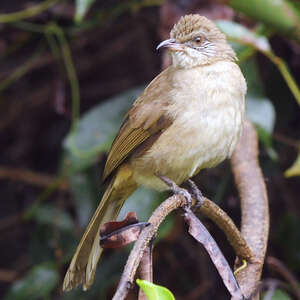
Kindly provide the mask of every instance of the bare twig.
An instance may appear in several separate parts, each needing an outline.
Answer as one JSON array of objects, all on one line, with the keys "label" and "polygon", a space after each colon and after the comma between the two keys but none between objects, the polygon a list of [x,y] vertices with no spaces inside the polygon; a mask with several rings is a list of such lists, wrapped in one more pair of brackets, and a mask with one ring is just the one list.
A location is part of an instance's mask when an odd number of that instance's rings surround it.
[{"label": "bare twig", "polygon": [[[147,246],[145,250],[139,266],[139,271],[140,277],[142,280],[146,280],[150,282],[154,281],[153,280],[153,261],[152,259],[153,241],[150,241],[149,245]],[[148,300],[147,296],[145,294],[141,288],[139,291],[139,295],[138,299],[141,300]]]},{"label": "bare twig", "polygon": [[222,210],[219,206],[207,198],[203,197],[203,202],[199,210],[202,214],[211,219],[225,234],[229,242],[234,249],[236,254],[240,259],[244,259],[251,262],[255,262],[255,257],[245,240],[236,226],[226,212]]},{"label": "bare twig", "polygon": [[[246,120],[243,134],[231,158],[231,163],[236,183],[241,197],[242,225],[241,231],[244,238],[256,257],[256,263],[250,264],[244,269],[237,273],[237,279],[244,295],[248,298],[256,291],[260,278],[266,251],[269,229],[269,212],[268,201],[264,179],[258,161],[258,140],[256,132],[252,124]],[[252,299],[258,299],[258,292]]]},{"label": "bare twig", "polygon": [[285,282],[279,280],[275,278],[266,278],[268,279],[263,279],[261,285],[259,286],[259,290],[262,291],[268,291],[275,283],[276,285],[277,286],[275,287],[288,291],[286,292],[291,293],[292,291],[290,286]]},{"label": "bare twig", "polygon": [[189,232],[196,240],[202,244],[208,253],[218,272],[222,279],[224,284],[232,296],[232,299],[243,299],[243,296],[234,276],[232,271],[227,261],[213,238],[201,222],[193,213],[189,208],[185,208],[185,212],[184,217],[189,226]]},{"label": "bare twig", "polygon": [[277,285],[277,281],[272,281],[271,283],[270,281],[269,287],[265,295],[263,300],[270,300],[274,297],[273,296],[278,284]]},{"label": "bare twig", "polygon": [[46,0],[39,4],[28,8],[24,10],[12,13],[0,14],[0,23],[7,23],[14,22],[26,19],[32,17],[41,13],[49,8],[58,2],[60,0]]},{"label": "bare twig", "polygon": [[156,233],[160,224],[165,218],[168,214],[174,210],[187,204],[185,197],[178,195],[174,195],[163,202],[153,213],[148,222],[151,224],[144,229],[141,234],[139,238],[135,244],[130,254],[126,264],[117,290],[112,300],[120,300],[125,299],[126,296],[133,283],[134,277],[137,269],[139,265],[145,250],[152,238]]},{"label": "bare twig", "polygon": [[[153,213],[148,222],[151,224],[143,230],[132,251],[131,252],[126,264],[117,290],[113,298],[120,300],[124,299],[132,285],[136,271],[144,254],[149,242],[157,232],[159,226],[168,214],[179,207],[184,207],[188,204],[188,200],[182,195],[177,194],[164,201]],[[243,258],[249,259],[251,262],[253,255],[246,243],[232,221],[227,215],[227,214],[209,200],[203,197],[203,203],[200,209],[201,212],[205,212],[205,215],[216,221],[217,225],[223,230],[225,230],[226,234],[234,247],[235,251]],[[193,198],[193,205],[197,200]],[[234,238],[229,238],[231,236]]]},{"label": "bare twig", "polygon": [[4,269],[0,269],[0,282],[5,282],[10,283],[14,281],[17,277],[18,276],[18,272],[16,270]]},{"label": "bare twig", "polygon": [[[44,174],[36,172],[26,169],[18,168],[4,167],[0,167],[0,179],[7,179],[15,181],[21,181],[26,183],[43,187],[48,186],[54,183],[57,179],[57,178]],[[62,181],[58,186],[58,188],[62,190],[66,190],[68,189],[68,185],[66,182]]]}]

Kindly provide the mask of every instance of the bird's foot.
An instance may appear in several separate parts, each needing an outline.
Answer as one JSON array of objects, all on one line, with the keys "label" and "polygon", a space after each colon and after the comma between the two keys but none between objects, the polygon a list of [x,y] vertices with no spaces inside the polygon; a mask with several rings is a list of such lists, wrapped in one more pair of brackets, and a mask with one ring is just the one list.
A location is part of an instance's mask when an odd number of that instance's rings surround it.
[{"label": "bird's foot", "polygon": [[195,183],[190,179],[189,178],[186,182],[190,188],[189,191],[193,198],[195,198],[197,200],[194,206],[193,207],[193,211],[195,211],[200,207],[202,206],[203,202],[203,196],[201,192]]},{"label": "bird's foot", "polygon": [[192,204],[192,197],[190,193],[185,189],[180,187],[173,181],[167,177],[165,176],[159,175],[161,176],[158,176],[162,181],[168,185],[171,191],[175,194],[183,195],[186,198],[187,202],[187,207],[185,208],[190,208]]}]

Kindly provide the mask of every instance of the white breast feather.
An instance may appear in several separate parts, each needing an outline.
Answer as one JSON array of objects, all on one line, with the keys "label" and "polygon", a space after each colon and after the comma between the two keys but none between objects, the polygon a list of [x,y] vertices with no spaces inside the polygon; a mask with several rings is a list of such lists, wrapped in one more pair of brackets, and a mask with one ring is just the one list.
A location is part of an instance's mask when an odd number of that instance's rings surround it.
[{"label": "white breast feather", "polygon": [[[159,190],[167,188],[154,174],[164,175],[174,180],[179,184],[193,175],[202,168],[213,167],[231,155],[241,132],[244,115],[244,98],[246,90],[246,84],[237,65],[231,62],[223,61],[202,68],[200,73],[198,68],[186,70],[182,69],[175,75],[173,84],[175,91],[173,99],[173,105],[168,106],[168,114],[175,119],[171,126],[166,130],[141,159],[134,164],[135,176],[138,183]],[[149,173],[149,166],[153,167]],[[180,92],[180,98],[176,92]],[[230,67],[230,76],[228,71]]]}]

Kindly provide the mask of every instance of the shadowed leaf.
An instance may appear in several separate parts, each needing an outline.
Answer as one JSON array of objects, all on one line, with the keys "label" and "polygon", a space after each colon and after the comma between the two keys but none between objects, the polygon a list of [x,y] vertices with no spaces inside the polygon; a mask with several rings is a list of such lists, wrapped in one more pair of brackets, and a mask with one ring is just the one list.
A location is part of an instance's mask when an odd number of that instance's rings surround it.
[{"label": "shadowed leaf", "polygon": [[299,150],[298,156],[296,160],[290,168],[286,170],[284,174],[286,178],[287,177],[300,176],[300,147]]},{"label": "shadowed leaf", "polygon": [[44,263],[39,265],[32,268],[23,279],[16,281],[12,286],[5,298],[5,300],[12,300],[10,299],[19,300],[23,300],[31,299],[31,300],[44,298],[49,297],[51,291],[55,289],[58,282],[59,277],[56,269],[54,265],[50,263]]},{"label": "shadowed leaf", "polygon": [[65,163],[69,172],[73,172],[85,169],[96,162],[101,152],[107,151],[120,126],[125,115],[130,108],[134,100],[138,97],[142,90],[142,88],[135,88],[120,94],[96,106],[82,116],[77,125],[77,128],[65,138],[63,145],[66,151],[65,159]]},{"label": "shadowed leaf", "polygon": [[87,12],[88,10],[95,0],[76,0],[76,8],[75,17],[75,22],[81,22],[83,18]]},{"label": "shadowed leaf", "polygon": [[114,221],[106,223],[101,227],[100,232],[100,244],[102,248],[118,248],[123,247],[128,244],[137,240],[139,236],[141,231],[149,223],[142,222],[138,222],[135,212],[129,212],[124,220],[120,221]]}]

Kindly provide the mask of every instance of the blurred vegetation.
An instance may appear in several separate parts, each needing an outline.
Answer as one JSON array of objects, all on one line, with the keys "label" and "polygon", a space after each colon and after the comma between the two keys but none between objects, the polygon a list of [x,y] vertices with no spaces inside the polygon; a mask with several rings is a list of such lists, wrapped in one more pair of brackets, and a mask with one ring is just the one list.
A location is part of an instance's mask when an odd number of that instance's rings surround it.
[{"label": "blurred vegetation", "polygon": [[[300,5],[295,1],[256,0],[242,1],[228,0],[222,5],[215,1],[185,0],[181,1],[145,0],[101,1],[87,0],[65,1],[56,0],[34,1],[4,1],[0,5],[0,184],[2,197],[0,227],[1,236],[0,281],[0,297],[8,299],[109,299],[117,283],[130,247],[123,250],[107,251],[101,261],[94,285],[89,291],[84,293],[79,289],[62,295],[61,288],[64,273],[80,238],[104,190],[100,183],[106,153],[127,110],[149,81],[160,72],[161,57],[154,49],[164,33],[184,13],[199,13],[218,20],[217,24],[227,35],[239,57],[239,64],[248,82],[247,111],[248,118],[255,123],[261,142],[261,164],[268,188],[271,213],[271,231],[268,255],[278,257],[296,277],[300,277],[299,190],[300,161],[300,94],[298,86],[300,75]],[[186,235],[180,218],[174,214],[164,223],[154,251],[154,282],[169,288],[177,299],[205,299],[229,297],[219,277],[202,248]],[[214,169],[204,171],[195,178],[203,193],[220,204],[238,224],[240,219],[238,198],[228,163]],[[166,195],[140,188],[125,204],[120,217],[129,211],[136,211],[140,220],[146,220],[157,205]],[[293,299],[295,296],[279,272],[266,265],[263,280],[278,278],[282,284],[276,285],[272,299]],[[223,235],[211,222],[206,223],[232,265],[234,254]],[[135,289],[129,299],[136,299]]]}]

